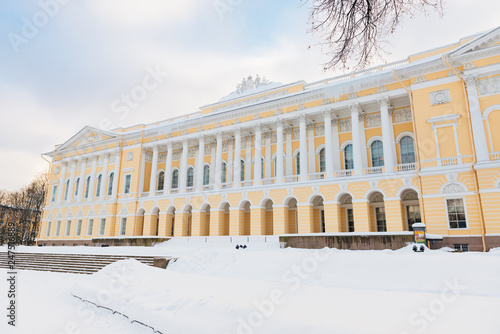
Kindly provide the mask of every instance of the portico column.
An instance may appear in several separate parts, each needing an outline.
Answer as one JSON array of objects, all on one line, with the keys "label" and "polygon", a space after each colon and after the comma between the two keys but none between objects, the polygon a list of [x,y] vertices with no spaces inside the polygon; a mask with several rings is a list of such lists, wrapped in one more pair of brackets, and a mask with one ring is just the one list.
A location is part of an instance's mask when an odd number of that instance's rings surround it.
[{"label": "portico column", "polygon": [[298,116],[299,120],[300,142],[300,181],[304,182],[307,181],[308,170],[307,143],[306,120],[306,114],[304,113]]},{"label": "portico column", "polygon": [[63,161],[60,173],[60,176],[57,199],[57,204],[61,204],[64,191],[64,185],[66,170],[68,163],[67,161]]},{"label": "portico column", "polygon": [[185,137],[182,141],[183,146],[181,159],[180,168],[180,192],[185,192],[186,190],[187,178],[187,170],[188,150],[188,141]]},{"label": "portico column", "polygon": [[154,145],[153,148],[153,154],[151,172],[150,178],[150,182],[149,197],[153,197],[156,195],[157,181],[157,176],[158,154],[158,145]]},{"label": "portico column", "polygon": [[92,165],[90,182],[89,189],[89,198],[91,199],[94,197],[95,193],[94,185],[95,183],[95,177],[98,159],[98,157],[97,155],[92,157]]},{"label": "portico column", "polygon": [[261,124],[256,124],[255,126],[254,124],[255,134],[255,145],[254,166],[254,186],[262,185],[261,184],[262,172],[261,155],[262,157],[261,148],[262,150],[261,137],[262,135]]},{"label": "portico column", "polygon": [[313,123],[309,123],[308,125],[307,123],[308,137],[308,169],[310,173],[315,173],[320,171],[316,168],[315,149],[315,143],[314,136],[315,124]]},{"label": "portico column", "polygon": [[333,170],[341,170],[341,163],[340,148],[339,127],[338,129],[339,118],[337,115],[333,115],[331,125],[332,136],[333,158]]},{"label": "portico column", "polygon": [[109,158],[109,154],[105,154],[104,157],[103,165],[103,169],[102,173],[100,189],[99,195],[99,200],[103,200],[104,198],[106,188],[107,178],[107,173]]},{"label": "portico column", "polygon": [[389,108],[390,104],[388,96],[383,98],[378,99],[381,115],[381,120],[383,143],[383,152],[385,172],[389,172],[390,173],[394,172],[395,164],[395,159],[394,155],[395,147],[395,142],[393,132],[392,118],[389,113]]},{"label": "portico column", "polygon": [[228,156],[226,172],[227,173],[226,178],[226,182],[231,183],[232,183],[233,177],[233,152],[232,154],[234,144],[234,140],[235,139],[231,138],[227,141],[228,152]]},{"label": "portico column", "polygon": [[293,174],[293,164],[292,160],[293,156],[292,137],[293,133],[293,127],[289,126],[288,126],[285,131],[286,135],[286,151],[285,149],[286,157],[286,171],[285,175],[288,176],[292,176]]},{"label": "portico column", "polygon": [[165,168],[164,189],[164,193],[169,195],[171,187],[172,169],[172,162],[173,152],[172,143],[168,141],[167,146],[166,166]]},{"label": "portico column", "polygon": [[215,181],[216,161],[216,144],[213,140],[210,144],[210,150],[211,154],[210,163],[211,164],[209,172],[209,183],[210,185],[214,185]]},{"label": "portico column", "polygon": [[76,170],[77,166],[77,160],[72,160],[70,166],[71,170],[68,188],[68,195],[66,201],[66,203],[71,203],[72,198],[73,194],[72,195],[73,189],[73,184]]},{"label": "portico column", "polygon": [[139,188],[139,192],[138,196],[140,197],[144,190],[144,184],[145,172],[146,154],[146,150],[147,149],[143,148],[141,150],[141,162],[140,177]]},{"label": "portico column", "polygon": [[242,128],[238,127],[234,130],[235,136],[235,146],[234,144],[235,150],[234,164],[233,183],[233,187],[238,187],[240,186],[241,178],[241,129]]},{"label": "portico column", "polygon": [[113,199],[116,199],[117,197],[118,189],[118,185],[120,166],[121,150],[119,149],[114,153],[116,153],[114,174],[113,181],[112,189],[112,193]]},{"label": "portico column", "polygon": [[80,203],[83,197],[83,193],[85,178],[85,172],[86,168],[87,158],[83,158],[81,161],[82,165],[80,173],[80,179],[78,187],[78,197],[77,201]]},{"label": "portico column", "polygon": [[283,120],[278,118],[275,122],[277,130],[277,135],[276,158],[276,183],[283,183],[283,179],[284,177],[283,173],[284,169],[283,162],[283,153],[284,155],[283,148]]},{"label": "portico column", "polygon": [[477,77],[473,76],[466,76],[465,79],[471,117],[472,122],[471,122],[474,141],[474,145],[476,152],[478,162],[490,161],[486,136],[478,95],[477,88]]},{"label": "portico column", "polygon": [[362,114],[359,104],[350,104],[349,108],[351,112],[351,120],[353,148],[354,171],[356,176],[360,176],[363,175],[363,171],[362,154],[364,150],[364,143],[361,142],[360,133],[360,121],[359,119]]},{"label": "portico column", "polygon": [[323,110],[324,122],[325,144],[325,151],[326,173],[326,178],[334,178],[333,154],[332,127],[332,110]]},{"label": "portico column", "polygon": [[252,168],[251,159],[252,136],[247,134],[246,139],[246,152],[245,177],[245,181],[252,180]]},{"label": "portico column", "polygon": [[198,137],[199,149],[198,151],[197,168],[196,185],[197,191],[202,191],[203,189],[204,164],[205,142],[205,136],[201,135]]},{"label": "portico column", "polygon": [[219,189],[221,184],[222,166],[222,131],[218,131],[216,134],[216,150],[215,171],[215,176],[214,189]]},{"label": "portico column", "polygon": [[264,175],[266,179],[271,178],[272,176],[272,172],[271,163],[272,159],[271,154],[271,145],[272,135],[271,131],[267,131],[264,133],[266,141],[265,146],[265,166]]}]

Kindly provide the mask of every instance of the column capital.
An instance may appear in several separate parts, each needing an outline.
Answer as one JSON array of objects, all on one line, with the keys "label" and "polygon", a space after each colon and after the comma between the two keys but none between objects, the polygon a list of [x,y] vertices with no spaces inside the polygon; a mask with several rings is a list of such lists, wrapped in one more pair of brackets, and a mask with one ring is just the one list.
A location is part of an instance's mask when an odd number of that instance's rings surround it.
[{"label": "column capital", "polygon": [[183,146],[187,146],[189,142],[187,138],[183,138],[182,141]]},{"label": "column capital", "polygon": [[333,109],[329,108],[330,109],[324,109],[322,112],[323,116],[325,120],[329,118],[330,119],[332,119],[333,115]]},{"label": "column capital", "polygon": [[306,124],[307,129],[310,130],[314,130],[315,126],[315,123],[311,122],[310,122]]},{"label": "column capital", "polygon": [[377,101],[380,108],[385,107],[389,108],[390,106],[390,101],[389,97],[385,96],[385,97],[378,98]]},{"label": "column capital", "polygon": [[300,113],[298,116],[299,122],[301,123],[305,123],[306,121],[306,113]]},{"label": "column capital", "polygon": [[199,142],[200,142],[204,141],[203,142],[207,141],[207,136],[202,134],[203,135],[198,135],[197,138]]},{"label": "column capital", "polygon": [[257,123],[253,125],[254,130],[257,131],[261,132],[262,130],[262,125],[261,123]]},{"label": "column capital", "polygon": [[241,135],[241,127],[237,126],[239,127],[234,128],[234,131],[235,135]]},{"label": "column capital", "polygon": [[278,118],[275,120],[275,124],[277,128],[279,127],[283,127],[283,125],[284,123],[282,118]]},{"label": "column capital", "polygon": [[266,139],[267,139],[271,138],[272,132],[269,130],[264,130],[263,133]]},{"label": "column capital", "polygon": [[284,129],[286,134],[288,135],[292,134],[293,130],[293,127],[288,124],[284,127],[286,128]]},{"label": "column capital", "polygon": [[340,118],[338,115],[334,115],[334,116],[331,120],[331,124],[335,126],[337,126],[339,122]]},{"label": "column capital", "polygon": [[464,75],[464,77],[463,77],[467,88],[472,88],[478,85],[477,84],[478,79],[477,75]]},{"label": "column capital", "polygon": [[352,103],[354,104],[349,104],[349,106],[348,107],[351,113],[361,113],[362,111],[362,110],[359,103]]}]

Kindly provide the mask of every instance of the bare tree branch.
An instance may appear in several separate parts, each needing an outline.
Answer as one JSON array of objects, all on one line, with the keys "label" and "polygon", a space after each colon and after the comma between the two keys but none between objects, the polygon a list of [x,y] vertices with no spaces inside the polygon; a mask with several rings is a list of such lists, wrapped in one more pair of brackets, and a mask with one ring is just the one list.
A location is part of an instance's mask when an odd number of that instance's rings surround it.
[{"label": "bare tree branch", "polygon": [[312,5],[310,15],[311,32],[319,34],[322,40],[319,44],[328,50],[326,54],[330,56],[331,60],[323,66],[325,71],[340,65],[344,69],[349,69],[348,64],[353,61],[355,69],[363,68],[369,65],[373,57],[387,54],[382,47],[383,43],[387,42],[388,35],[393,33],[401,23],[401,19],[405,16],[411,17],[417,12],[426,14],[428,9],[436,10],[442,16],[444,0],[310,0]]}]

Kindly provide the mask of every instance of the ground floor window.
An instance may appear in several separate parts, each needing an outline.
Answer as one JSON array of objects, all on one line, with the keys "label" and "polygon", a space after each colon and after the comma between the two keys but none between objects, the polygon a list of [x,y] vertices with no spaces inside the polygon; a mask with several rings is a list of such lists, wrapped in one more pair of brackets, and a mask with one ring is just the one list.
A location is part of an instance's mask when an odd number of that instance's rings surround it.
[{"label": "ground floor window", "polygon": [[325,219],[325,212],[324,210],[320,210],[320,214],[321,232],[324,233],[326,232]]},{"label": "ground floor window", "polygon": [[52,221],[48,221],[47,225],[46,236],[50,236],[51,222]]},{"label": "ground floor window", "polygon": [[454,244],[454,249],[458,251],[467,252],[469,251],[469,245],[467,244]]},{"label": "ground floor window", "polygon": [[408,205],[406,208],[407,221],[408,225],[408,229],[409,231],[413,231],[413,229],[412,225],[416,223],[421,223],[421,220],[420,209],[419,205]]},{"label": "ground floor window", "polygon": [[59,236],[60,230],[61,221],[57,221],[56,223],[55,236]]},{"label": "ground floor window", "polygon": [[104,235],[105,228],[105,224],[106,220],[107,219],[103,218],[100,221],[99,230],[99,234],[100,236]]},{"label": "ground floor window", "polygon": [[463,199],[446,199],[447,206],[449,225],[450,229],[463,228],[467,228],[467,224],[465,212],[465,207]]},{"label": "ground floor window", "polygon": [[80,236],[81,234],[81,232],[82,220],[77,220],[76,232],[76,236]]},{"label": "ground floor window", "polygon": [[124,217],[122,219],[121,217],[120,230],[120,235],[125,235],[126,229],[126,225],[127,219],[128,218]]},{"label": "ground floor window", "polygon": [[387,230],[386,226],[386,222],[385,207],[376,207],[375,209],[377,228],[377,232],[386,232]]},{"label": "ground floor window", "polygon": [[94,219],[88,219],[87,234],[87,236],[91,236],[92,235],[93,225]]},{"label": "ground floor window", "polygon": [[354,226],[354,218],[353,209],[351,208],[349,209],[347,209],[347,220],[348,232],[353,232],[355,231]]}]

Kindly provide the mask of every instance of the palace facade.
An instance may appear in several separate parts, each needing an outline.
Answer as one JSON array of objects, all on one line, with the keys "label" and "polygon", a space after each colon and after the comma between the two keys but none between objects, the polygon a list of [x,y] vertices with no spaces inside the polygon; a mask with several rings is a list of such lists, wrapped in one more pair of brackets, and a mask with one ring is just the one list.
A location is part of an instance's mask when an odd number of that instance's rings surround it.
[{"label": "palace facade", "polygon": [[286,84],[270,82],[257,76],[244,79],[234,92],[215,103],[202,107],[199,112],[151,124],[105,131],[88,126],[46,155],[51,157],[50,184],[38,243],[44,245],[61,245],[90,244],[94,237],[266,235],[325,233],[364,233],[409,231],[414,222],[425,222],[428,233],[444,236],[444,245],[464,249],[481,250],[500,245],[500,131],[494,131],[500,124],[500,27],[436,49],[413,55],[402,61],[312,83],[302,81]]}]

